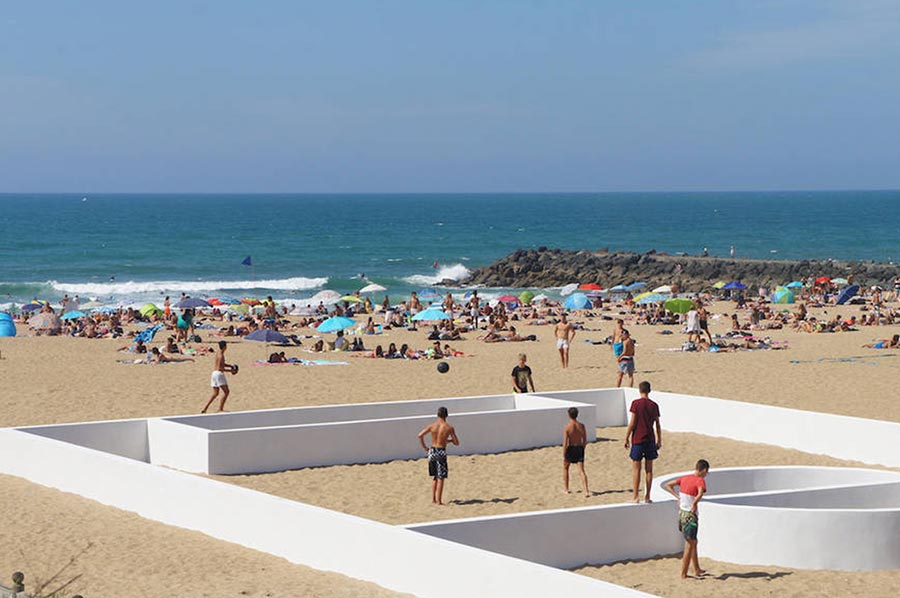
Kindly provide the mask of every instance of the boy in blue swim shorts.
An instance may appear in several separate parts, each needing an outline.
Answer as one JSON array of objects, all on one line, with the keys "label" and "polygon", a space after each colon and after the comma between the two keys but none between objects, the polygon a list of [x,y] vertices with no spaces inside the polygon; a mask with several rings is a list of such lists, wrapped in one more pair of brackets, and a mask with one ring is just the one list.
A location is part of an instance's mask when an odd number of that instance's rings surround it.
[{"label": "boy in blue swim shorts", "polygon": [[633,401],[630,407],[631,416],[625,437],[624,445],[626,449],[631,449],[629,455],[633,463],[633,502],[640,502],[641,461],[643,461],[646,474],[645,479],[644,502],[651,503],[650,492],[653,476],[653,462],[658,456],[658,450],[662,445],[662,435],[659,419],[660,415],[658,405],[648,397],[651,387],[649,382],[644,381],[639,384],[640,398]]}]

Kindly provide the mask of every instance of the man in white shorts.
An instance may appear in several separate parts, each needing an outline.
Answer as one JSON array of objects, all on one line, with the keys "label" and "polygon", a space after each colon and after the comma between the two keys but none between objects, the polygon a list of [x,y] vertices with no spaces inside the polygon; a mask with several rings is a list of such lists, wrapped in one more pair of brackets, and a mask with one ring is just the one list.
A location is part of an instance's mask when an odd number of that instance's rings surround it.
[{"label": "man in white shorts", "polygon": [[215,363],[211,378],[212,396],[206,404],[201,413],[205,413],[216,398],[221,390],[222,394],[219,407],[219,412],[224,411],[224,405],[230,393],[230,391],[225,374],[226,370],[233,374],[237,374],[237,366],[225,363],[225,353],[227,346],[227,342],[223,340],[219,342],[219,349],[215,355]]},{"label": "man in white shorts", "polygon": [[569,348],[575,335],[575,330],[571,323],[568,322],[566,313],[562,313],[560,322],[555,326],[555,335],[557,339],[557,348],[559,352],[562,366],[564,369],[568,367],[569,359]]}]

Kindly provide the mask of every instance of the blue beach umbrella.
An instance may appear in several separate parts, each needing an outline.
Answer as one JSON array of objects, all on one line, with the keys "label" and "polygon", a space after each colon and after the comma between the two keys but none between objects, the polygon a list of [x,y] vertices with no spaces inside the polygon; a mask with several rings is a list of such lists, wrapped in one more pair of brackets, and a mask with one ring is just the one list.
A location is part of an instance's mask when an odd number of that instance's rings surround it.
[{"label": "blue beach umbrella", "polygon": [[857,294],[859,290],[859,285],[852,285],[843,289],[839,295],[836,304],[838,305],[842,305]]},{"label": "blue beach umbrella", "polygon": [[626,292],[629,290],[627,286],[623,285],[617,285],[607,290],[610,293],[621,293]]},{"label": "blue beach umbrella", "polygon": [[668,299],[668,296],[658,293],[651,293],[637,301],[636,304],[641,305],[656,303],[662,302]]},{"label": "blue beach umbrella", "polygon": [[274,330],[268,329],[260,329],[250,333],[245,337],[245,340],[271,343],[288,343],[289,339],[282,334]]},{"label": "blue beach umbrella", "polygon": [[574,293],[567,297],[564,303],[565,308],[570,310],[585,309],[589,308],[591,306],[591,302],[585,294],[581,293]]},{"label": "blue beach umbrella", "polygon": [[33,311],[41,309],[44,305],[39,303],[32,303],[34,302],[23,305],[21,308],[22,311]]},{"label": "blue beach umbrella", "polygon": [[790,288],[801,288],[804,286],[802,282],[798,281],[793,281],[783,286]]},{"label": "blue beach umbrella", "polygon": [[211,307],[211,304],[204,300],[199,298],[189,297],[176,303],[175,307],[183,309],[190,308]]},{"label": "blue beach umbrella", "polygon": [[449,320],[450,316],[440,309],[432,307],[418,313],[412,317],[412,321],[426,321]]},{"label": "blue beach umbrella", "polygon": [[648,285],[647,284],[646,282],[634,282],[626,287],[628,291],[633,291],[644,287]]},{"label": "blue beach umbrella", "polygon": [[747,288],[747,286],[740,282],[736,281],[732,281],[725,285],[722,289],[731,290],[742,290]]},{"label": "blue beach umbrella", "polygon": [[353,319],[341,316],[334,316],[323,321],[316,330],[319,332],[335,332],[354,326],[355,322]]},{"label": "blue beach umbrella", "polygon": [[77,310],[69,311],[60,317],[64,320],[84,318],[86,315],[84,312]]}]

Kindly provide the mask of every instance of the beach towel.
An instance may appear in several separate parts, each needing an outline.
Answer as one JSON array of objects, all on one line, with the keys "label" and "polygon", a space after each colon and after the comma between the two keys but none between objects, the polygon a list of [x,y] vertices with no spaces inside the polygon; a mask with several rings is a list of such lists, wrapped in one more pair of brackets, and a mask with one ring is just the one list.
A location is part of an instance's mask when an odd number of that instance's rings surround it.
[{"label": "beach towel", "polygon": [[312,366],[335,365],[349,365],[348,362],[333,361],[321,359],[314,360],[298,359],[294,358],[286,362],[276,363],[271,363],[265,360],[257,360],[251,365],[258,366],[276,366],[293,365]]},{"label": "beach towel", "polygon": [[162,324],[156,324],[145,329],[140,332],[135,336],[133,340],[133,344],[135,344],[140,340],[146,344],[152,341],[158,331],[165,326]]}]

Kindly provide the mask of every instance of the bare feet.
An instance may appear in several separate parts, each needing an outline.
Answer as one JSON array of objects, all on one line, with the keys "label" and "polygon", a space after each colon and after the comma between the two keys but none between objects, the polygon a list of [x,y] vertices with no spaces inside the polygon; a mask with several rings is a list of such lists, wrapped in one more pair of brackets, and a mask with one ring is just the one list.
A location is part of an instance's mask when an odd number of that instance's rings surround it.
[{"label": "bare feet", "polygon": [[568,490],[563,490],[563,494],[566,494],[567,495],[572,493]]},{"label": "bare feet", "polygon": [[633,503],[636,504],[640,504],[641,501],[640,500],[638,497],[634,497],[632,500]]},{"label": "bare feet", "polygon": [[700,569],[695,571],[695,576],[698,577],[702,577],[706,575],[708,571]]}]

